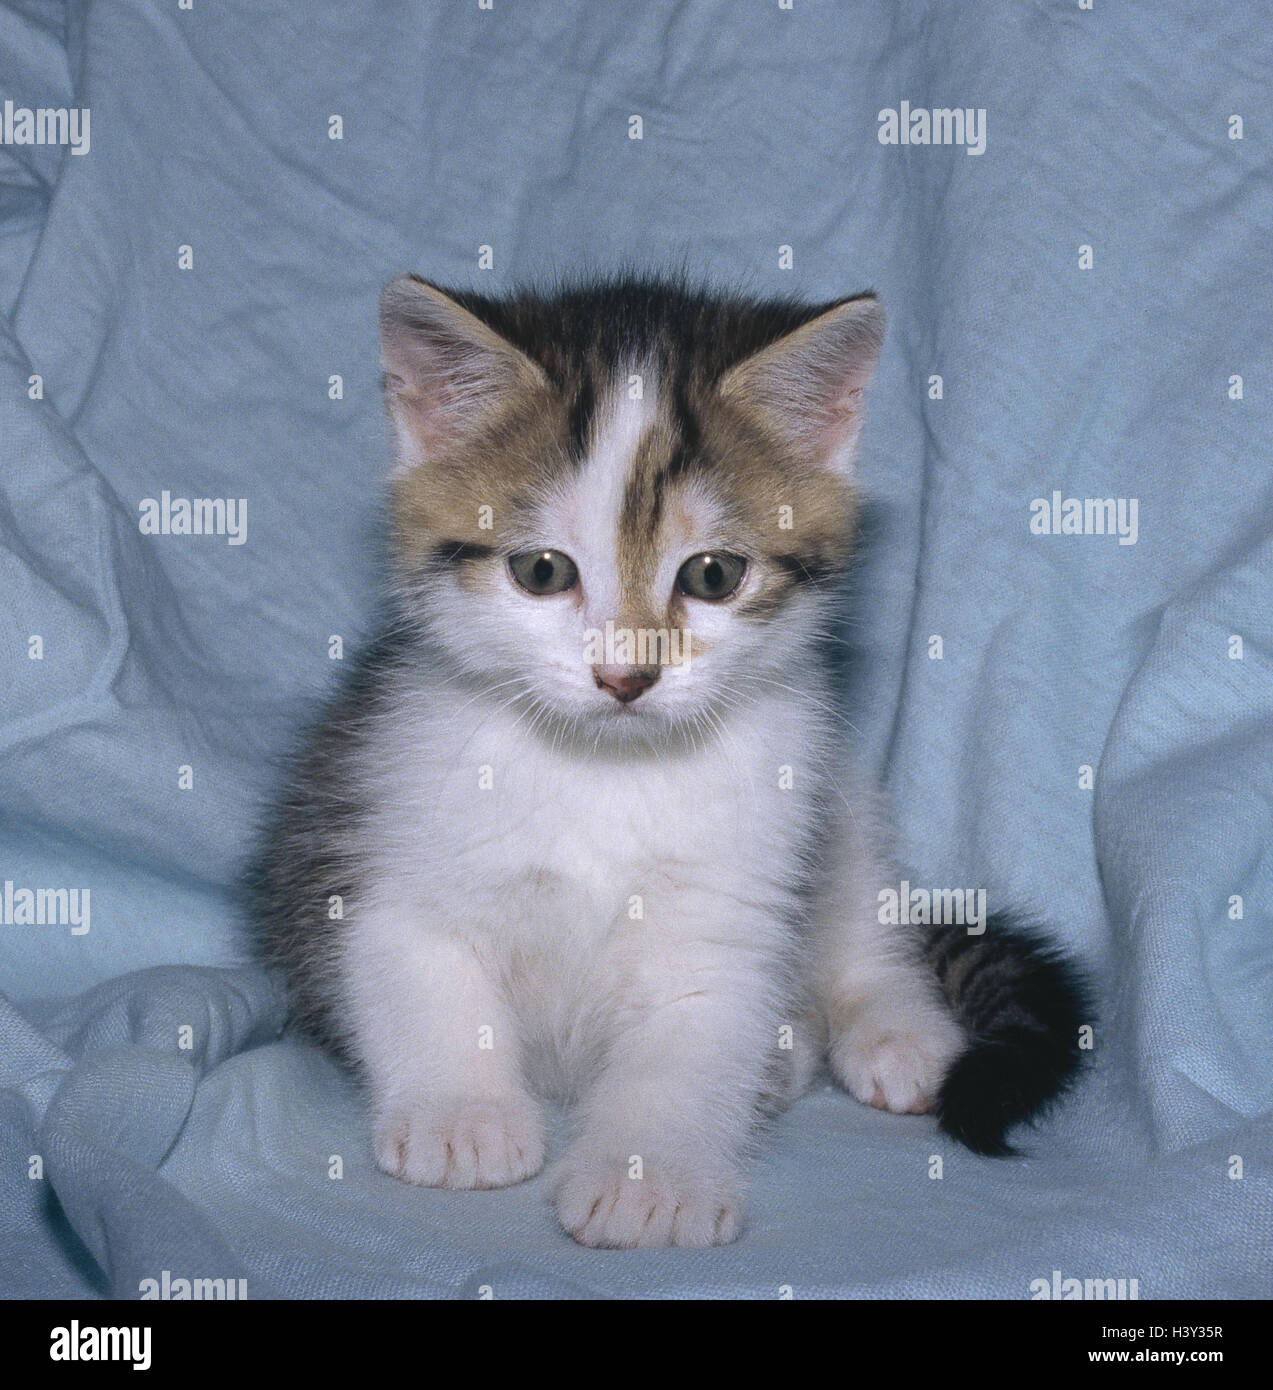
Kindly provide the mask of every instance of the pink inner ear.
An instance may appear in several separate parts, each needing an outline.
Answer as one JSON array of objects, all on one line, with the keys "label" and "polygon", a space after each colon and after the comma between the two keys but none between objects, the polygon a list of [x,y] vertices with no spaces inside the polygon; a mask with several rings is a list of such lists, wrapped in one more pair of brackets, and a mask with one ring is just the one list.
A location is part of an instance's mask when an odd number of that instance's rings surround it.
[{"label": "pink inner ear", "polygon": [[789,359],[763,384],[758,383],[756,401],[771,424],[796,443],[812,462],[844,471],[851,469],[854,449],[864,419],[865,383],[871,373],[855,364],[811,358]]},{"label": "pink inner ear", "polygon": [[816,442],[824,451],[831,452],[840,450],[852,443],[861,427],[864,398],[863,385],[851,385],[835,396],[814,415],[814,426],[818,437]]},{"label": "pink inner ear", "polygon": [[[540,379],[538,369],[521,352],[443,292],[405,276],[385,287],[381,308],[382,359],[389,402],[408,456],[430,452],[471,426],[501,393]],[[411,449],[407,435],[420,447]]]},{"label": "pink inner ear", "polygon": [[430,329],[403,324],[387,330],[384,337],[382,358],[389,387],[399,396],[413,402],[428,402],[431,408],[441,409],[452,398],[451,377],[462,356],[457,344],[450,353],[455,365],[448,364],[447,346]]},{"label": "pink inner ear", "polygon": [[495,353],[488,352],[452,334],[438,331],[436,327],[401,324],[385,331],[383,353],[387,389],[400,404],[410,426],[422,445],[431,447],[457,434],[467,416],[490,398],[510,374],[501,370]]},{"label": "pink inner ear", "polygon": [[836,305],[733,369],[724,382],[727,395],[759,412],[769,425],[819,464],[848,473],[864,415],[864,390],[872,375],[883,340],[884,314],[879,302],[868,296]]}]

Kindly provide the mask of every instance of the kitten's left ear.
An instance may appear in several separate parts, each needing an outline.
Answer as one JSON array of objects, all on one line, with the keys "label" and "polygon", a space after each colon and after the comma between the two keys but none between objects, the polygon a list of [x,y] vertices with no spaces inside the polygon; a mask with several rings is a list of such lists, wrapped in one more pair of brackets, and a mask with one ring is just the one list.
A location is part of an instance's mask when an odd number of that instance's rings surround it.
[{"label": "kitten's left ear", "polygon": [[863,295],[833,306],[794,331],[728,370],[718,387],[725,398],[756,415],[777,436],[813,464],[850,473],[863,418],[863,392],[873,374],[884,339],[886,316],[881,303],[872,295]]}]

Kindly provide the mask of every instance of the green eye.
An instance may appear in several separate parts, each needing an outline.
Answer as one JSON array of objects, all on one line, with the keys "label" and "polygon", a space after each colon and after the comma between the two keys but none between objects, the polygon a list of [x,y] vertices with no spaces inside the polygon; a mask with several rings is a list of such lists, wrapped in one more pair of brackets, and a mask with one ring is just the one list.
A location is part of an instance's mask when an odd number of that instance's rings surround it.
[{"label": "green eye", "polygon": [[570,558],[561,551],[547,549],[525,552],[509,557],[509,568],[518,584],[529,593],[539,596],[555,595],[572,589],[578,581],[578,569]]},{"label": "green eye", "polygon": [[746,561],[741,557],[724,552],[711,552],[693,556],[682,565],[677,575],[676,586],[679,592],[703,600],[714,601],[729,597],[739,587],[746,570]]}]

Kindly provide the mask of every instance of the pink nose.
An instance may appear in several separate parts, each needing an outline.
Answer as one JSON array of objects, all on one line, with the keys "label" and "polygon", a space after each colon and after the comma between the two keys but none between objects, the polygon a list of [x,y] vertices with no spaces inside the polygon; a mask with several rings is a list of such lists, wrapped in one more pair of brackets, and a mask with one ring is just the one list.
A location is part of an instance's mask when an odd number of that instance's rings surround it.
[{"label": "pink nose", "polygon": [[637,668],[625,666],[593,666],[593,673],[597,687],[606,691],[622,704],[630,703],[656,683],[660,673],[658,668]]}]

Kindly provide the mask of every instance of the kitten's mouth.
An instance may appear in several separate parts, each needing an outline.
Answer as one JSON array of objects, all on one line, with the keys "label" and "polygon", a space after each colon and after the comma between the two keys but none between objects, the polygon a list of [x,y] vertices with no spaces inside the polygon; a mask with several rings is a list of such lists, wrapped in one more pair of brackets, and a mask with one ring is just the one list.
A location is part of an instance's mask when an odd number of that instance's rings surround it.
[{"label": "kitten's mouth", "polygon": [[621,718],[630,718],[639,716],[648,706],[638,706],[635,702],[621,703],[617,701],[610,701],[610,713],[614,716]]}]

